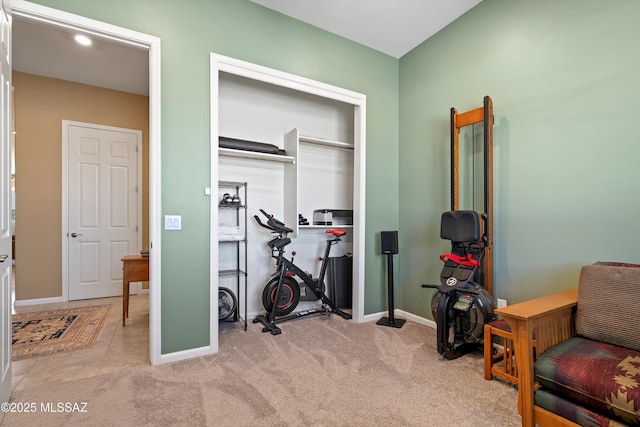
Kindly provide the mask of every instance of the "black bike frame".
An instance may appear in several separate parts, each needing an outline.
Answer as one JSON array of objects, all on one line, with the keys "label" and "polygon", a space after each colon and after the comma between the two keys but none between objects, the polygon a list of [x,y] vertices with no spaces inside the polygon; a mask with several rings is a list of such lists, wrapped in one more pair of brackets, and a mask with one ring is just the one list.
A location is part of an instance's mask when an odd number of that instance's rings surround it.
[{"label": "black bike frame", "polygon": [[[325,288],[324,281],[331,246],[339,242],[341,238],[337,237],[327,240],[319,278],[317,282],[304,271],[293,263],[293,256],[291,261],[284,257],[284,246],[289,243],[282,238],[273,239],[272,253],[272,257],[276,259],[276,271],[271,277],[278,276],[278,283],[272,309],[264,315],[259,315],[254,319],[254,323],[259,322],[263,324],[263,332],[269,332],[274,335],[280,334],[281,330],[276,325],[283,322],[317,314],[335,313],[346,319],[351,319],[352,315],[339,309],[331,299],[324,292]],[[292,275],[301,279],[322,303],[321,309],[312,309],[294,313],[284,316],[276,317],[277,307],[282,287],[284,277]],[[285,243],[278,245],[279,239]]]}]

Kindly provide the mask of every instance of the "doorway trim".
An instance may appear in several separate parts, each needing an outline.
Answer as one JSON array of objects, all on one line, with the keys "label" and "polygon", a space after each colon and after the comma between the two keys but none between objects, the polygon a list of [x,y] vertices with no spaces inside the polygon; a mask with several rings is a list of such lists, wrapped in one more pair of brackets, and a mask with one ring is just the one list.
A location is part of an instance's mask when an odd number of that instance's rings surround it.
[{"label": "doorway trim", "polygon": [[[138,144],[136,148],[137,157],[136,162],[136,177],[137,199],[136,208],[137,212],[136,217],[137,224],[136,241],[136,254],[141,250],[142,220],[142,161],[143,155],[142,136],[142,130],[117,127],[92,123],[74,121],[63,119],[62,122],[62,254],[62,298],[64,302],[69,301],[70,286],[69,277],[69,240],[68,236],[69,212],[68,204],[69,192],[69,127],[74,126],[79,126],[93,129],[111,131],[136,133],[138,136]],[[130,288],[138,293],[141,287],[139,282]]]},{"label": "doorway trim", "polygon": [[142,48],[149,50],[149,212],[150,256],[149,305],[149,347],[150,361],[152,365],[163,363],[161,352],[161,198],[161,87],[160,38],[77,15],[21,0],[11,0],[10,5],[14,17],[72,30],[79,30],[95,36],[133,47]]}]

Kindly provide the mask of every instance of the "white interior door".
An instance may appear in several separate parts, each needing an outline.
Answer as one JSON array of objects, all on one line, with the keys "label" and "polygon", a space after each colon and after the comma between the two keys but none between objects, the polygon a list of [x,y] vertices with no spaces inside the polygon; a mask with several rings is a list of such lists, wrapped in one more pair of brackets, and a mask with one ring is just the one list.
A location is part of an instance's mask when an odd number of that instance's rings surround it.
[{"label": "white interior door", "polygon": [[[0,100],[1,104],[0,125],[0,402],[8,402],[11,394],[11,383],[12,379],[11,366],[11,255],[10,206],[10,161],[11,115],[10,107],[11,87],[11,18],[3,0],[0,3],[0,18],[1,44],[0,49],[1,75]],[[0,410],[0,421],[3,415]]]},{"label": "white interior door", "polygon": [[67,150],[67,204],[68,282],[68,300],[74,300],[122,295],[122,256],[139,253],[138,232],[139,228],[138,191],[139,187],[138,164],[139,148],[141,144],[141,131],[109,127],[91,124],[65,121],[62,129],[66,130]]}]

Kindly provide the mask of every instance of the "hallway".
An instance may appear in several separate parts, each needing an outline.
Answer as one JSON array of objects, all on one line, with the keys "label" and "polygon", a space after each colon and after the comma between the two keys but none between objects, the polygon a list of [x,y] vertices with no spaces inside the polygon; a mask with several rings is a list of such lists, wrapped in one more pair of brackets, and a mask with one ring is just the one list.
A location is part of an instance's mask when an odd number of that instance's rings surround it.
[{"label": "hallway", "polygon": [[113,304],[113,308],[96,344],[93,348],[22,360],[12,362],[12,387],[14,391],[32,389],[47,385],[77,380],[105,374],[119,373],[131,369],[149,365],[149,294],[131,295],[129,309],[129,316],[126,327],[122,327],[122,298],[118,297],[29,306],[14,308],[14,312],[22,313],[91,305]]}]

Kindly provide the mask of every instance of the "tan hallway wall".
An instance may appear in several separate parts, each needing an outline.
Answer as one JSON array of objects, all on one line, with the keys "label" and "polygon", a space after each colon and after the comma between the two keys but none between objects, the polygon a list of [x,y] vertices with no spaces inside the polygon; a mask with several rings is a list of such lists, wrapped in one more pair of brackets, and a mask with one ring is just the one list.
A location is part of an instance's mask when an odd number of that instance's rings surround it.
[{"label": "tan hallway wall", "polygon": [[143,181],[142,202],[142,247],[148,247],[149,236],[148,223],[148,138],[149,116],[148,97],[17,72],[13,72],[13,80],[15,105],[16,199],[16,301],[55,297],[62,295],[62,125],[62,120],[69,120],[142,130],[143,140],[142,177]]}]

